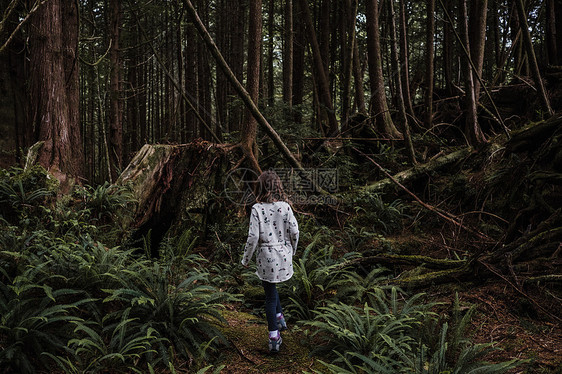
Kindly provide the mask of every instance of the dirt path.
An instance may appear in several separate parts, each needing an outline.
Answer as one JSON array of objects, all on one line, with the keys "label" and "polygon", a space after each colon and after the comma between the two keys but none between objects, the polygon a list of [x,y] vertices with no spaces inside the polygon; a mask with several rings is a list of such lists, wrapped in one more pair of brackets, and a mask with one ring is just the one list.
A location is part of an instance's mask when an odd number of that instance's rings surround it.
[{"label": "dirt path", "polygon": [[223,315],[229,324],[221,329],[232,345],[226,353],[222,364],[227,365],[220,373],[302,373],[306,371],[311,372],[315,369],[320,369],[321,365],[310,356],[310,347],[306,346],[303,332],[289,324],[289,330],[282,333],[283,343],[280,352],[276,354],[269,354],[267,340],[267,328],[264,321],[250,314],[234,310],[224,310]]}]

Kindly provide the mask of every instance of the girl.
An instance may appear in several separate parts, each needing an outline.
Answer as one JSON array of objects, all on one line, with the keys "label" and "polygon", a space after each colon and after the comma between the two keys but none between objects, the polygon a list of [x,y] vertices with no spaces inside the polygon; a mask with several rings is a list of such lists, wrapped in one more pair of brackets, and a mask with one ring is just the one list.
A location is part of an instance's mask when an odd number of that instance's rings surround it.
[{"label": "girl", "polygon": [[285,200],[281,181],[278,175],[273,171],[267,171],[258,176],[258,191],[256,198],[256,202],[252,207],[248,236],[242,261],[243,266],[247,266],[256,251],[257,275],[262,282],[265,292],[265,309],[269,333],[269,350],[273,353],[278,352],[282,341],[280,331],[287,329],[281,306],[276,284],[290,279],[293,274],[292,258],[296,250],[299,236],[298,225],[290,205]]}]

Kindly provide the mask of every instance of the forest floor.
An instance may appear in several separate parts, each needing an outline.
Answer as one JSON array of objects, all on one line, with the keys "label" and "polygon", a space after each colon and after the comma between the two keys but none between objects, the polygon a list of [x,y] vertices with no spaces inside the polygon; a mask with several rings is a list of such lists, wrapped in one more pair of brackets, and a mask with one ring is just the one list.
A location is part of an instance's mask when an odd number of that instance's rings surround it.
[{"label": "forest floor", "polygon": [[283,342],[279,354],[270,354],[268,350],[267,335],[267,328],[263,319],[249,313],[251,311],[240,311],[238,306],[231,305],[223,314],[227,322],[223,332],[229,341],[231,347],[223,356],[223,362],[226,366],[220,373],[302,373],[306,371],[310,372],[314,369],[319,369],[320,365],[310,353],[310,348],[305,343],[305,338],[302,331],[294,326],[289,326],[289,329],[282,333]]},{"label": "forest floor", "polygon": [[[500,282],[489,283],[475,289],[458,293],[460,300],[468,303],[477,305],[477,310],[471,323],[473,341],[480,343],[487,343],[494,342],[499,349],[490,354],[487,360],[491,362],[504,361],[515,358],[530,361],[512,372],[516,373],[562,373],[562,326],[541,315],[537,314],[526,298],[524,298],[509,286]],[[541,300],[539,295],[531,295],[540,303],[549,301]],[[559,311],[558,316],[562,316]]]},{"label": "forest floor", "polygon": [[[562,373],[562,331],[561,326],[532,315],[525,315],[528,311],[525,301],[508,286],[497,283],[490,283],[471,290],[457,291],[461,305],[476,305],[476,312],[471,323],[470,335],[475,343],[487,343],[494,342],[497,349],[485,358],[491,362],[507,361],[516,358],[528,361],[511,373]],[[221,373],[312,373],[315,369],[322,372],[322,366],[315,357],[310,355],[311,347],[307,344],[309,340],[304,331],[294,326],[283,333],[283,344],[279,354],[268,353],[265,322],[240,305],[229,305],[223,314],[228,323],[222,328],[230,344],[229,348],[223,354],[222,362],[225,366]],[[455,291],[442,287],[427,291],[432,298],[448,304],[452,303]]]},{"label": "forest floor", "polygon": [[[525,289],[526,297],[501,278],[491,276],[487,280],[461,281],[431,286],[416,292],[426,292],[429,300],[442,303],[443,313],[449,311],[458,293],[461,310],[466,310],[475,305],[476,308],[467,331],[468,337],[475,343],[494,343],[494,347],[499,348],[486,355],[485,360],[491,362],[503,362],[516,358],[524,361],[521,365],[509,373],[544,374],[562,374],[562,325],[555,320],[562,317],[562,313],[554,308],[556,295],[549,293],[547,289],[540,290],[529,287]],[[326,372],[319,360],[323,359],[311,355],[312,346],[311,339],[305,328],[288,319],[289,330],[283,333],[283,344],[279,354],[268,353],[266,323],[258,303],[254,303],[253,307],[243,303],[228,304],[223,314],[227,322],[222,329],[230,344],[224,353],[221,362],[225,366],[221,373],[300,373]],[[430,244],[435,238],[412,239],[411,235],[402,235],[394,238],[395,242],[407,242],[416,248],[412,250],[436,257],[446,257],[446,253],[441,253],[435,246]]]}]

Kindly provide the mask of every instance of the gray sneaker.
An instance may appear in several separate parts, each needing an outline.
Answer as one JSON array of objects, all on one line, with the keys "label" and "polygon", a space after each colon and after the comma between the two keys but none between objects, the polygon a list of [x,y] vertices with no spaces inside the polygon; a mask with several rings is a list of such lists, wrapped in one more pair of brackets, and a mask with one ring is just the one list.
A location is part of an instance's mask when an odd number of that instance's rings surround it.
[{"label": "gray sneaker", "polygon": [[280,349],[281,343],[282,345],[282,339],[280,334],[277,339],[269,339],[269,349],[270,353],[278,353]]},{"label": "gray sneaker", "polygon": [[288,329],[286,322],[284,318],[284,315],[281,315],[277,320],[278,329],[279,331],[283,331]]}]

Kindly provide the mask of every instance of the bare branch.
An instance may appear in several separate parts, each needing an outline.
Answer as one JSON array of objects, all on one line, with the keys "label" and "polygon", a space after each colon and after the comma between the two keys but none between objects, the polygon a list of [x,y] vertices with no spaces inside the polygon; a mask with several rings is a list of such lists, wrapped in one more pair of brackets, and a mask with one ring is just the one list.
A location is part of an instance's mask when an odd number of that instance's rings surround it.
[{"label": "bare branch", "polygon": [[[40,6],[44,4],[49,0],[42,0],[36,2],[28,13],[23,20],[19,23],[11,34],[6,41],[0,48],[0,54],[4,51],[11,42],[19,30],[40,7]],[[9,14],[7,14],[0,25],[0,33],[3,28]],[[14,0],[11,5],[15,2],[17,3],[18,0]],[[7,11],[11,13],[11,9]]]}]

